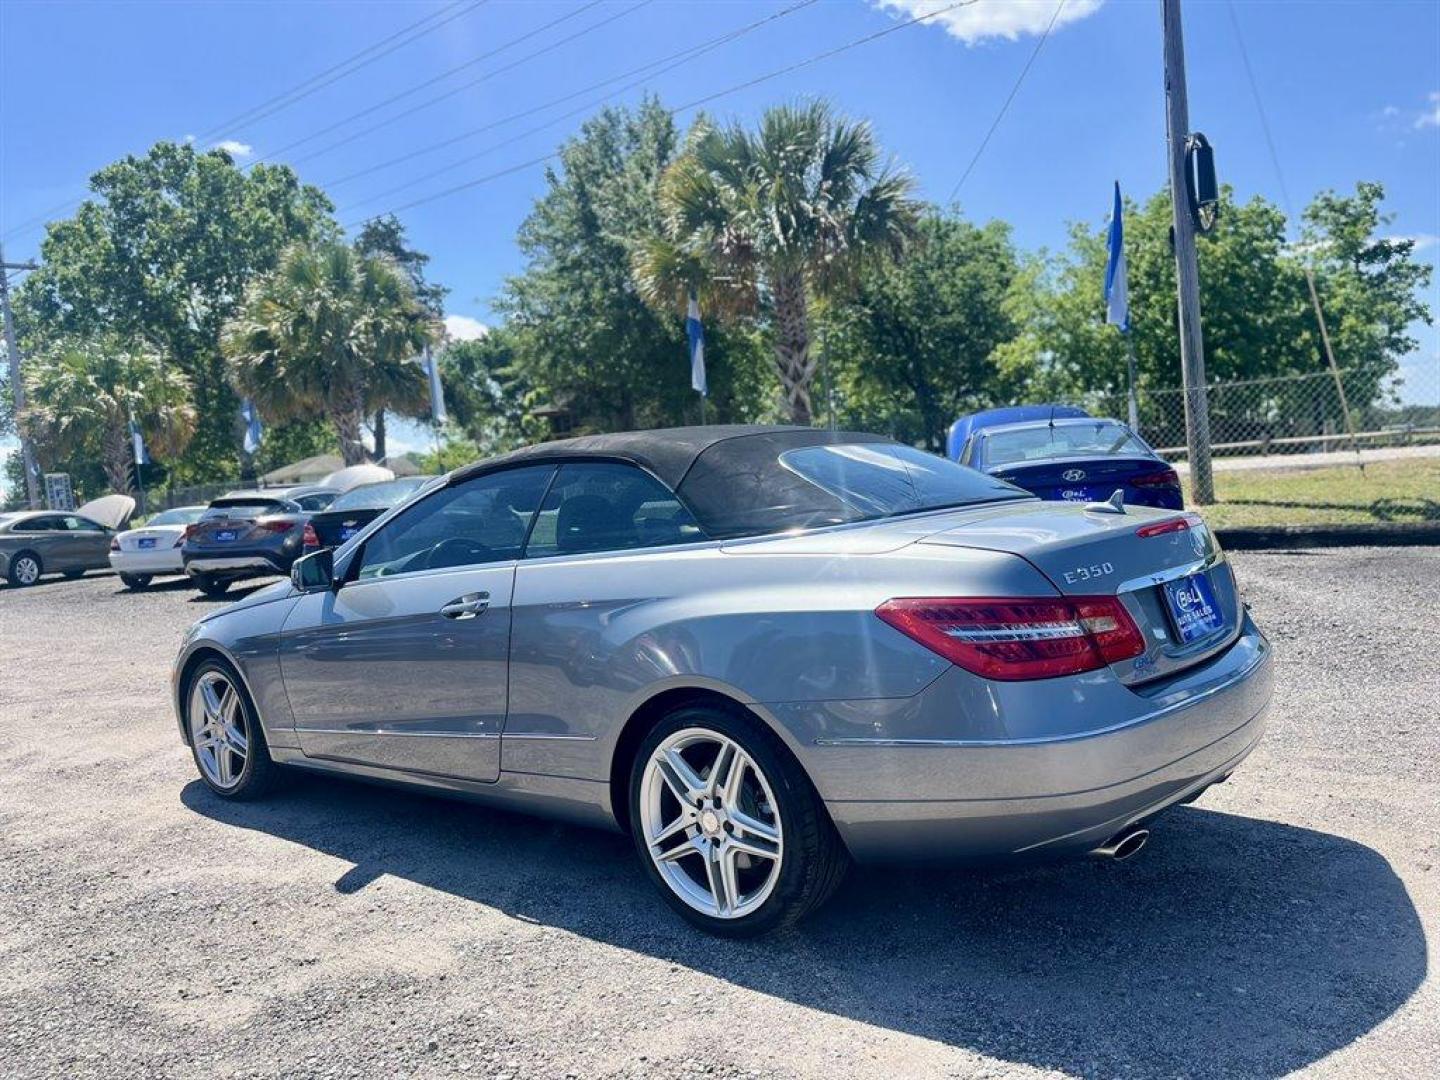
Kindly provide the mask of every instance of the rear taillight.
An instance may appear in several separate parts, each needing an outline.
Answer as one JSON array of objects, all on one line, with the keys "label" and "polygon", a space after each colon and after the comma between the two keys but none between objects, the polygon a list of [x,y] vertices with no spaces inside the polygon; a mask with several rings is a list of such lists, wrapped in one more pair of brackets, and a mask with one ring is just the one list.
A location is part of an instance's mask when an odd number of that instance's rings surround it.
[{"label": "rear taillight", "polygon": [[109,549],[112,552],[118,552],[122,549],[118,537],[114,537],[110,542]]},{"label": "rear taillight", "polygon": [[1144,538],[1185,531],[1203,524],[1202,520],[1194,514],[1144,525],[1136,530],[1137,537]]},{"label": "rear taillight", "polygon": [[1142,474],[1129,478],[1128,483],[1133,487],[1145,488],[1150,487],[1179,487],[1179,476],[1173,469],[1167,468],[1162,470]]},{"label": "rear taillight", "polygon": [[1145,645],[1136,624],[1116,596],[1061,598],[907,598],[888,600],[875,613],[891,626],[959,666],[984,677],[1001,680],[1029,680],[1076,674],[1141,655]]},{"label": "rear taillight", "polygon": [[306,522],[304,526],[303,535],[303,546],[308,548],[311,547],[319,548],[321,544],[318,534],[310,522]]},{"label": "rear taillight", "polygon": [[265,520],[255,522],[255,525],[262,530],[272,533],[282,533],[287,532],[294,528],[296,524],[292,521],[280,520]]},{"label": "rear taillight", "polygon": [[197,532],[200,527],[198,523],[193,523],[186,525],[180,539],[181,543],[189,539]]},{"label": "rear taillight", "polygon": [[183,546],[187,537],[188,537],[190,527],[187,526],[186,530],[179,535],[173,545],[173,547],[178,548]]}]

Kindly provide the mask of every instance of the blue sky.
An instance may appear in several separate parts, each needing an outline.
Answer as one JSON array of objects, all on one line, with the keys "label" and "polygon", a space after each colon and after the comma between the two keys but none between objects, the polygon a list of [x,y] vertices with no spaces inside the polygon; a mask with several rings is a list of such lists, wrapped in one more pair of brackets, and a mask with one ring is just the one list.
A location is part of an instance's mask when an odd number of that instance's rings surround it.
[{"label": "blue sky", "polygon": [[[5,0],[0,12],[0,234],[82,193],[86,176],[101,165],[162,138],[230,141],[243,161],[274,155],[331,192],[345,224],[543,155],[580,124],[582,115],[515,137],[616,90],[626,79],[515,121],[497,122],[783,10],[796,0],[519,0],[398,2],[82,3]],[[1360,178],[1383,181],[1395,219],[1390,233],[1415,237],[1428,261],[1440,256],[1440,4],[1429,2],[1237,2],[1235,12],[1246,40],[1293,198],[1301,205],[1323,188],[1349,189]],[[1159,0],[1068,0],[1029,76],[957,198],[969,216],[1009,220],[1023,247],[1061,246],[1070,220],[1104,220],[1114,178],[1132,195],[1150,195],[1165,179]],[[883,145],[913,172],[925,197],[947,200],[1055,10],[1054,0],[984,0],[707,104],[714,115],[747,120],[775,102],[819,94],[874,124]],[[505,276],[520,268],[514,232],[543,185],[541,166],[533,166],[400,213],[416,245],[433,256],[432,277],[452,288],[449,310],[465,320],[493,321],[490,303]],[[945,0],[820,0],[617,97],[632,102],[647,88],[675,106],[731,87],[945,4]],[[1193,123],[1216,145],[1221,174],[1242,196],[1280,197],[1225,3],[1188,0],[1184,9]],[[225,122],[432,13],[442,25],[292,105],[250,122]],[[354,114],[537,29],[529,38],[362,119],[341,123]],[[441,150],[339,185],[338,179],[485,124],[496,126]],[[1440,386],[1440,331],[1427,327],[1410,368]],[[327,147],[357,130],[452,90],[448,97],[332,150]],[[33,228],[5,237],[7,259],[35,255],[40,232]],[[427,173],[511,139],[512,143],[427,180]]]}]

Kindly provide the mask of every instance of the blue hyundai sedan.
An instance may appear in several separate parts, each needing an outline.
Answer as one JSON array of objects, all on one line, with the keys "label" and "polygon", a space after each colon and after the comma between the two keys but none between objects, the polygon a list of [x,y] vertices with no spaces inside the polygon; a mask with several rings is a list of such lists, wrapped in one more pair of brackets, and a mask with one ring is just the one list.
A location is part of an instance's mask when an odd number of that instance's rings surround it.
[{"label": "blue hyundai sedan", "polygon": [[1104,501],[1119,488],[1127,504],[1177,510],[1183,508],[1183,496],[1177,472],[1130,428],[1118,420],[1090,417],[1077,407],[1041,405],[995,409],[965,417],[953,424],[947,449],[952,459],[1015,485],[1044,499],[1080,502]]}]

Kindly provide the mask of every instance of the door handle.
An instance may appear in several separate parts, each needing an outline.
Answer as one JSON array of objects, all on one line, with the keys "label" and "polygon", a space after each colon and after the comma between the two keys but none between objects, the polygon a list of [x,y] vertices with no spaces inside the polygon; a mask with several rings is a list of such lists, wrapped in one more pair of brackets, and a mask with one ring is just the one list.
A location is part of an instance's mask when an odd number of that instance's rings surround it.
[{"label": "door handle", "polygon": [[490,595],[487,591],[465,595],[448,602],[439,609],[439,613],[446,618],[460,620],[473,618],[488,608]]}]

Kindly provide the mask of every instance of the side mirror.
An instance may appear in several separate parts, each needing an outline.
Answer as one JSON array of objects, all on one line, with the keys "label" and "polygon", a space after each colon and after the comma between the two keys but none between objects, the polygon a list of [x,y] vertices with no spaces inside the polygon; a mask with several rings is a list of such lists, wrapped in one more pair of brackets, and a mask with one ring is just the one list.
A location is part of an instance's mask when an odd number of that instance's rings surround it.
[{"label": "side mirror", "polygon": [[328,548],[302,557],[292,565],[290,575],[293,586],[302,592],[315,592],[333,588],[334,578],[333,552]]}]

